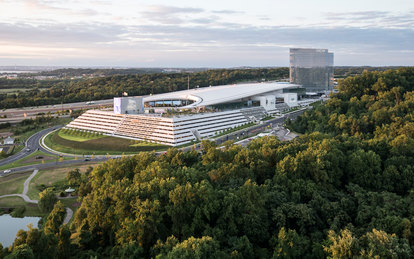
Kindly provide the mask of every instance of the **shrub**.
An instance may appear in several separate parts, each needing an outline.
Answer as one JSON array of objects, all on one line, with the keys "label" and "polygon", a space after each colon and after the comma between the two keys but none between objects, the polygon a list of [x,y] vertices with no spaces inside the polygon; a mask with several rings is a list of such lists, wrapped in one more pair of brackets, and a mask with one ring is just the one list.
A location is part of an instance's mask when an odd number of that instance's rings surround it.
[{"label": "shrub", "polygon": [[20,206],[18,207],[17,207],[9,214],[13,217],[23,218],[24,217],[23,213],[24,214],[26,208],[24,207],[26,206]]}]

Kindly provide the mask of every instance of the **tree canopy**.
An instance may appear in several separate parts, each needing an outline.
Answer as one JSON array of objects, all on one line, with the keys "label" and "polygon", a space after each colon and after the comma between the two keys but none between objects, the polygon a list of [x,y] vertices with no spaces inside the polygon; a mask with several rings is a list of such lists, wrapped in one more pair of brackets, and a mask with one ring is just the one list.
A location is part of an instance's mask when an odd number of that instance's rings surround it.
[{"label": "tree canopy", "polygon": [[156,73],[124,75],[114,75],[89,79],[75,80],[45,80],[23,79],[4,79],[0,78],[0,89],[17,87],[30,88],[26,91],[20,91],[14,94],[0,93],[0,102],[2,108],[10,108],[56,104],[63,102],[66,103],[86,101],[108,99],[119,96],[126,92],[131,96],[155,94],[187,89],[188,79],[190,77],[190,88],[214,86],[253,80],[256,81],[281,79],[288,77],[288,68],[261,68],[259,69],[218,69],[192,73]]},{"label": "tree canopy", "polygon": [[[76,257],[171,258],[269,258],[273,257],[292,258],[412,258],[414,254],[414,159],[413,155],[414,69],[404,68],[384,72],[365,72],[359,76],[343,80],[339,86],[340,92],[289,124],[290,128],[306,133],[290,142],[282,142],[274,137],[255,138],[247,147],[231,145],[219,150],[214,143],[203,141],[201,151],[183,152],[173,148],[159,157],[154,153],[141,153],[136,156],[110,160],[95,168],[80,183],[80,207],[75,214],[71,227],[72,239],[65,238],[63,227],[40,230],[36,240],[47,239],[49,245],[39,250],[37,242],[27,242],[28,237],[34,230],[19,233],[9,253],[30,248],[37,259],[46,251],[57,254],[72,245],[70,256]],[[58,246],[59,239],[65,241],[66,246]],[[58,218],[50,215],[48,221]]]}]

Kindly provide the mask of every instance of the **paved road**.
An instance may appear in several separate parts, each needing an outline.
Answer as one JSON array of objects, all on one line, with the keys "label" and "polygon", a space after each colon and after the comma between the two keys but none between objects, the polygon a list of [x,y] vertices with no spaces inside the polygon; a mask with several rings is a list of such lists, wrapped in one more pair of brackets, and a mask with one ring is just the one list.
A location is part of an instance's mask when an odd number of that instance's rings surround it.
[{"label": "paved road", "polygon": [[50,152],[42,148],[39,143],[40,138],[47,133],[63,126],[56,126],[54,127],[48,128],[36,133],[29,138],[26,142],[25,144],[25,148],[21,151],[11,156],[4,159],[0,160],[0,166],[4,165],[9,164],[25,157],[36,151],[38,148],[44,152],[49,153],[51,153]]},{"label": "paved road", "polygon": [[27,202],[32,203],[36,203],[37,205],[38,201],[36,200],[31,200],[27,195],[29,188],[29,186],[30,182],[33,178],[38,172],[40,170],[36,169],[35,169],[31,175],[25,180],[23,187],[23,191],[22,196],[23,194],[23,199]]},{"label": "paved road", "polygon": [[[6,115],[8,117],[4,119],[0,119],[0,122],[6,122],[10,120],[15,120],[19,118],[23,120],[31,116],[35,116],[39,113],[43,113],[60,111],[62,110],[62,104],[57,104],[55,105],[50,105],[34,107],[15,108],[2,111],[2,115]],[[63,104],[63,108],[65,110],[71,109],[74,110],[85,109],[96,108],[113,104],[113,99],[107,99],[105,100],[97,100],[92,104],[88,104],[85,102],[69,103]],[[23,117],[25,113],[27,117]]]}]

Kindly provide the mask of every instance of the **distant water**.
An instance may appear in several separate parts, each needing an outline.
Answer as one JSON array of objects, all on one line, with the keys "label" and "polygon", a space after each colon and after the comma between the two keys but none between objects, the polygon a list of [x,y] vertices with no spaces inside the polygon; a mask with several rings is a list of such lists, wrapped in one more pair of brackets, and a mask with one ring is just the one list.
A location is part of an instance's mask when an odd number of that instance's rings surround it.
[{"label": "distant water", "polygon": [[37,228],[38,222],[41,218],[39,217],[34,217],[14,218],[9,215],[9,214],[5,214],[1,216],[0,217],[0,243],[4,246],[2,247],[7,247],[13,244],[15,238],[17,233],[20,229],[27,230],[28,230],[27,225],[31,223],[33,224],[33,227]]}]

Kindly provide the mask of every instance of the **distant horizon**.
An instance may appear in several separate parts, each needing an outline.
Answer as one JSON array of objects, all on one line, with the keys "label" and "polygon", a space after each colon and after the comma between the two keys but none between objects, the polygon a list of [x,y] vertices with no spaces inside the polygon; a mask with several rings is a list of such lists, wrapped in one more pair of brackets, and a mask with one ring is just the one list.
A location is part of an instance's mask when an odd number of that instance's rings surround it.
[{"label": "distant horizon", "polygon": [[[144,67],[122,66],[68,66],[60,65],[56,66],[52,65],[48,66],[26,65],[16,65],[18,66],[10,65],[0,65],[0,71],[4,71],[2,69],[12,70],[14,68],[24,68],[29,70],[29,72],[31,67],[36,72],[35,68],[48,68],[52,70],[59,69],[232,69],[255,68],[289,68],[289,65],[285,66],[249,66],[227,67],[169,67],[165,66],[151,67]],[[385,66],[381,66],[359,65],[333,65],[338,68],[343,67],[388,67],[392,68],[405,67],[414,67],[412,66],[397,65]],[[19,69],[15,71],[20,71]]]}]

